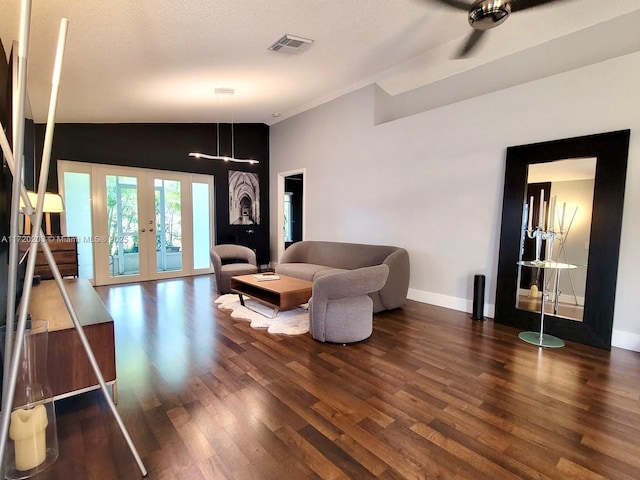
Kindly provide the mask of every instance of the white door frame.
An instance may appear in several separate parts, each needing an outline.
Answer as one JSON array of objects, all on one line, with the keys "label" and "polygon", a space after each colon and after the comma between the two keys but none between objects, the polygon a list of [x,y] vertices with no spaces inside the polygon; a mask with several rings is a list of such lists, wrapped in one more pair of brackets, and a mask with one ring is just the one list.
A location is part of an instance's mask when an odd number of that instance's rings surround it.
[{"label": "white door frame", "polygon": [[[199,274],[212,273],[213,269],[210,265],[204,269],[195,269],[193,265],[193,248],[192,244],[193,220],[191,209],[193,183],[204,183],[209,185],[210,195],[210,202],[214,200],[214,180],[212,175],[199,174],[134,167],[103,164],[96,164],[58,160],[58,172],[77,171],[91,174],[92,228],[92,237],[101,230],[103,220],[100,216],[98,210],[102,209],[106,203],[100,175],[109,174],[115,174],[127,176],[140,176],[150,181],[155,176],[162,178],[181,181],[183,186],[181,193],[183,206],[189,206],[187,211],[183,211],[182,225],[183,233],[182,269],[178,271],[157,272],[154,259],[140,257],[140,274],[118,277],[111,277],[105,272],[103,262],[99,261],[94,242],[93,247],[94,274],[93,283],[106,284],[127,283],[139,280],[169,278]],[[153,181],[148,185],[144,182],[140,182],[139,189],[139,195],[144,195],[147,187],[147,201],[154,202]],[[210,208],[210,238],[212,246],[215,236],[215,222],[213,206]],[[64,192],[64,183],[63,174],[59,174],[59,192]],[[64,212],[61,217],[61,227],[66,230]],[[147,210],[152,209],[152,205],[147,205]],[[155,212],[152,217],[155,221]]]},{"label": "white door frame", "polygon": [[300,169],[292,170],[278,173],[277,182],[277,224],[276,228],[277,232],[277,262],[279,263],[283,253],[284,253],[284,211],[285,177],[301,174],[303,175],[303,184],[302,207],[303,214],[302,239],[306,239],[306,205],[307,189],[306,185],[307,179],[306,168],[302,168]]},{"label": "white door frame", "polygon": [[[152,242],[148,232],[139,236],[138,267],[138,273],[119,276],[109,274],[110,263],[106,261],[108,254],[108,237],[106,205],[106,186],[104,180],[108,175],[132,177],[136,178],[136,208],[138,209],[139,231],[146,231],[146,221],[152,213],[149,206],[149,196],[153,194],[153,190],[149,191],[147,180],[148,172],[136,168],[107,165],[101,165],[94,168],[92,172],[92,195],[95,199],[93,206],[93,220],[92,231],[97,240],[94,244],[94,278],[96,285],[104,285],[135,282],[148,279],[151,271],[151,264],[148,258],[150,247],[155,251],[155,232]],[[151,227],[155,227],[155,221]]]}]

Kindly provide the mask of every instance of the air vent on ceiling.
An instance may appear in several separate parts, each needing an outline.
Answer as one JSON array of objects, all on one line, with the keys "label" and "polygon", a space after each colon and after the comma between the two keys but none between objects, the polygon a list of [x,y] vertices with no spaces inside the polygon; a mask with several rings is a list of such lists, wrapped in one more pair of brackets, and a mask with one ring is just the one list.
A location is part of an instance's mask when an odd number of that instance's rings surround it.
[{"label": "air vent on ceiling", "polygon": [[313,40],[286,34],[269,47],[270,50],[281,53],[294,54],[299,54],[311,46],[313,42]]}]

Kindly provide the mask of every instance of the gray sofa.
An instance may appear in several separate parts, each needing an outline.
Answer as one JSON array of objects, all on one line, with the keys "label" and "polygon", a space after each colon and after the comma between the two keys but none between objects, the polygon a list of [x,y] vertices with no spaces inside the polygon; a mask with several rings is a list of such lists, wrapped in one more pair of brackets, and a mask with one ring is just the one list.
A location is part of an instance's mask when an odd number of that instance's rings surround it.
[{"label": "gray sofa", "polygon": [[388,277],[383,287],[378,291],[369,294],[373,302],[373,311],[378,312],[400,307],[405,303],[408,290],[410,269],[408,252],[403,248],[388,246],[322,241],[302,241],[293,244],[285,250],[280,262],[275,269],[277,273],[307,280],[313,281],[325,275],[382,264],[388,265],[389,270]]}]

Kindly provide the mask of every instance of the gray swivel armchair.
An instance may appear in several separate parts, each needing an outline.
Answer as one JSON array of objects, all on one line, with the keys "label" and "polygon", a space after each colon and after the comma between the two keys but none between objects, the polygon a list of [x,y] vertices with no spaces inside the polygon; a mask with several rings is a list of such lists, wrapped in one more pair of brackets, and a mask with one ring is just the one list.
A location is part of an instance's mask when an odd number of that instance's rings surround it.
[{"label": "gray swivel armchair", "polygon": [[338,273],[324,275],[314,280],[312,297],[309,302],[309,309],[310,333],[314,339],[322,342],[349,343],[360,341],[369,337],[373,330],[373,301],[367,294],[380,290],[385,284],[389,271],[387,264],[382,264]]},{"label": "gray swivel armchair", "polygon": [[214,270],[217,287],[219,293],[230,293],[230,278],[236,276],[257,273],[258,270],[255,252],[251,249],[242,245],[228,244],[220,244],[213,247],[210,254]]}]

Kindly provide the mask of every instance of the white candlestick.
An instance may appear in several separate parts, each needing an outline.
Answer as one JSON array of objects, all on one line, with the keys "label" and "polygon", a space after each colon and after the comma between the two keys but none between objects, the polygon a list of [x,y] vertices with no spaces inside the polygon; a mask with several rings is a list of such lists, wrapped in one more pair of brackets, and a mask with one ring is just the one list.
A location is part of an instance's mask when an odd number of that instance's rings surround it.
[{"label": "white candlestick", "polygon": [[551,199],[549,211],[549,218],[548,227],[549,231],[553,231],[554,230],[555,218],[555,214],[556,196],[553,196]]},{"label": "white candlestick", "polygon": [[564,230],[564,220],[565,216],[566,202],[563,202],[561,217],[560,222],[560,232],[563,232]]},{"label": "white candlestick", "polygon": [[528,230],[530,231],[532,230],[533,214],[533,207],[534,197],[530,196],[529,202],[528,217]]},{"label": "white candlestick", "polygon": [[544,193],[544,189],[541,190],[540,199],[539,216],[538,221],[538,225],[543,231],[544,229],[545,210]]}]

